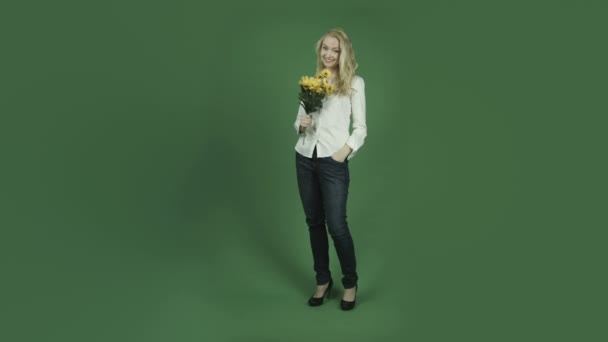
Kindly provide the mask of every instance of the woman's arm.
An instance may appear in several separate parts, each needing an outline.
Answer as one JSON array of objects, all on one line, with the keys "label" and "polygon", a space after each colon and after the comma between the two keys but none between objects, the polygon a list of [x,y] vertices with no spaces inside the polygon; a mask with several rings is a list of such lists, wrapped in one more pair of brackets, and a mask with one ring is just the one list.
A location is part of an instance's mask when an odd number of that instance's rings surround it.
[{"label": "woman's arm", "polygon": [[350,160],[363,145],[367,134],[366,113],[365,83],[362,77],[358,76],[353,83],[353,93],[351,97],[351,101],[353,124],[352,123],[353,130],[349,138],[345,144],[351,149],[350,154],[346,154]]},{"label": "woman's arm", "polygon": [[[297,133],[300,134],[306,130],[306,128],[310,127],[314,125],[314,120],[313,120],[311,115],[308,115],[308,117],[306,117],[307,115],[302,105],[300,105],[296,119],[294,123],[294,129],[295,127]],[[301,124],[304,123],[304,125]]]},{"label": "woman's arm", "polygon": [[300,126],[300,122],[301,116],[305,114],[305,111],[302,105],[299,105],[298,111],[295,122],[294,123],[294,127],[297,133],[300,134],[304,129],[304,128]]}]

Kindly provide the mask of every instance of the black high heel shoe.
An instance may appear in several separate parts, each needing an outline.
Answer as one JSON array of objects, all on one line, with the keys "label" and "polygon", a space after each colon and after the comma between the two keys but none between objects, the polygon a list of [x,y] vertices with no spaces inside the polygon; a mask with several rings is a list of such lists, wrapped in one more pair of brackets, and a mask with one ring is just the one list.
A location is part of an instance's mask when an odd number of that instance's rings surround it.
[{"label": "black high heel shoe", "polygon": [[322,304],[323,304],[324,297],[330,298],[331,291],[333,283],[333,279],[330,279],[328,287],[326,288],[324,293],[322,297],[318,297],[311,296],[309,300],[308,299],[308,304],[311,306],[318,306]]},{"label": "black high heel shoe", "polygon": [[[355,300],[351,301],[346,301],[342,299],[340,305],[342,310],[351,310],[355,307],[356,299],[356,297]],[[356,285],[355,288],[355,297],[358,288],[358,285]]]}]

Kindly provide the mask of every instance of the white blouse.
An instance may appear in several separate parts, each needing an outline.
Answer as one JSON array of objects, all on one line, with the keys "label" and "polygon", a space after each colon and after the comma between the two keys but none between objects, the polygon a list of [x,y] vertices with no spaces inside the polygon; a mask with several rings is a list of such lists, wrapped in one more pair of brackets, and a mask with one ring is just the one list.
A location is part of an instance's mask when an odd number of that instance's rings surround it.
[{"label": "white blouse", "polygon": [[[364,79],[356,74],[352,81],[352,87],[353,91],[351,96],[343,95],[330,95],[325,98],[321,109],[312,113],[312,126],[305,129],[303,134],[299,134],[300,119],[305,113],[304,108],[300,105],[294,126],[296,131],[300,136],[295,146],[295,150],[305,157],[312,158],[315,145],[317,146],[317,157],[327,157],[332,155],[346,144],[353,150],[346,159],[351,160],[363,144],[367,135],[365,89]],[[351,122],[351,112],[353,117],[352,131],[349,135],[349,129]]]}]

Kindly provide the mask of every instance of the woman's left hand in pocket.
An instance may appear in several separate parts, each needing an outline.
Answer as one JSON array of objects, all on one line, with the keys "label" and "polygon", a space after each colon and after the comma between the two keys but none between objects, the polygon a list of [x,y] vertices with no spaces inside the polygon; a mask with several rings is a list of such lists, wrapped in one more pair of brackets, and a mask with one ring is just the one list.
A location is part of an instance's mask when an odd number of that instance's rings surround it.
[{"label": "woman's left hand in pocket", "polygon": [[344,162],[350,153],[351,152],[351,148],[347,145],[344,145],[341,149],[336,152],[331,156],[334,160],[342,163],[343,162]]},{"label": "woman's left hand in pocket", "polygon": [[341,163],[344,162],[345,158],[341,156],[339,152],[337,152],[335,153],[330,157],[336,161]]}]

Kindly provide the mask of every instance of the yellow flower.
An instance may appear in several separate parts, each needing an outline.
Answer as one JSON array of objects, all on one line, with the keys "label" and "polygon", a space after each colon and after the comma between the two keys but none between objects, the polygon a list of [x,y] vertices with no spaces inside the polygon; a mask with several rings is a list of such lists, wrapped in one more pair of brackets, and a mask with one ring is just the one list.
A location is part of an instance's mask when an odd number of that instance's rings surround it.
[{"label": "yellow flower", "polygon": [[310,82],[310,78],[307,76],[303,76],[300,80],[299,84],[306,87],[309,83]]},{"label": "yellow flower", "polygon": [[304,88],[304,89],[321,94],[321,93],[330,94],[334,91],[334,86],[328,83],[327,79],[331,74],[328,69],[324,69],[314,77],[302,76],[298,84]]},{"label": "yellow flower", "polygon": [[318,73],[316,77],[319,78],[326,78],[330,77],[331,74],[328,69],[324,69]]}]

